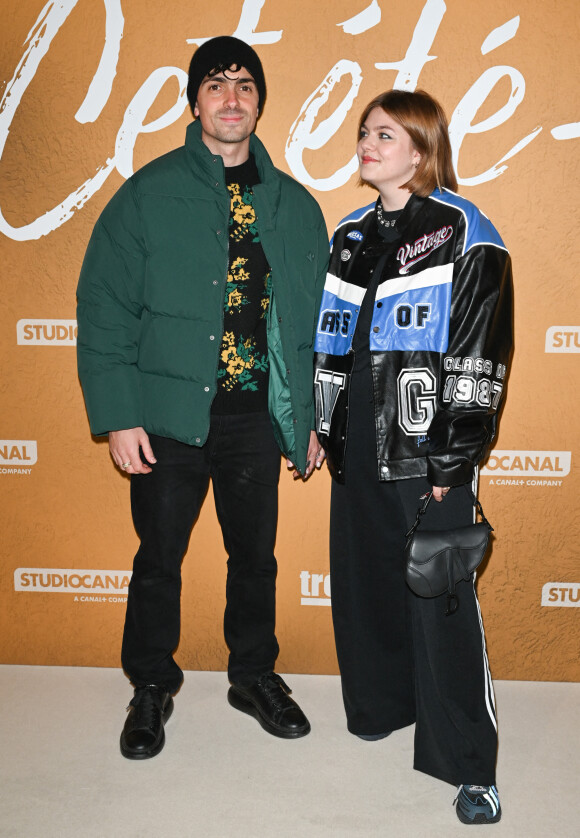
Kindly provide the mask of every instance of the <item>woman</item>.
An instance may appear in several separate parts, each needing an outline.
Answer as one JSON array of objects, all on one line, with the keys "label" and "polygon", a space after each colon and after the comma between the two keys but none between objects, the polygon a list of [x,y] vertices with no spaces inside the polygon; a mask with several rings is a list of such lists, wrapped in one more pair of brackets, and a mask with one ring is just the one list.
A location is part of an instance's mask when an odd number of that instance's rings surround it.
[{"label": "woman", "polygon": [[378,201],[350,214],[337,226],[318,326],[316,365],[317,429],[333,476],[331,512],[331,567],[333,620],[349,731],[366,740],[382,739],[394,730],[416,722],[414,768],[459,786],[456,814],[464,823],[497,822],[502,814],[495,784],[497,733],[493,693],[478,602],[472,581],[458,584],[460,608],[446,617],[445,596],[424,600],[411,592],[404,580],[404,538],[427,491],[434,494],[421,526],[434,530],[473,524],[473,497],[465,488],[476,488],[477,468],[493,440],[511,346],[511,271],[509,254],[493,225],[471,203],[457,196],[446,118],[440,106],[427,93],[392,90],[372,100],[361,116],[357,149],[361,181],[379,191]]}]

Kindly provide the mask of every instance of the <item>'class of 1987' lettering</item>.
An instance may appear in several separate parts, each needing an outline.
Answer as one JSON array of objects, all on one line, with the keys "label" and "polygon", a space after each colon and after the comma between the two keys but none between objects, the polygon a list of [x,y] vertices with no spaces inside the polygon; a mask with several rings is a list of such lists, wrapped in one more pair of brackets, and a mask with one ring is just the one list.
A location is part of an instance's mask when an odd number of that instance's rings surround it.
[{"label": "'class of 1987' lettering", "polygon": [[[449,356],[444,359],[444,370],[449,373],[446,378],[443,391],[443,402],[455,402],[462,404],[476,403],[483,407],[497,408],[503,388],[503,382],[507,372],[506,365],[498,364],[495,371],[495,380],[492,380],[494,368],[492,361],[486,359],[468,357],[462,358]],[[477,373],[477,377],[466,374],[470,372]],[[481,372],[488,377],[480,377]]]},{"label": "'class of 1987' lettering", "polygon": [[[444,369],[448,374],[445,379],[442,398],[444,403],[454,402],[461,405],[475,403],[483,407],[496,409],[499,403],[507,370],[504,364],[497,364],[495,371],[495,380],[492,380],[494,372],[494,365],[492,361],[477,357],[456,357],[446,356],[443,362]],[[419,437],[427,434],[436,409],[437,395],[437,381],[432,371],[427,368],[402,369],[398,377],[398,392],[399,396],[398,415],[399,425],[407,435]],[[468,375],[471,371],[478,375]]]}]

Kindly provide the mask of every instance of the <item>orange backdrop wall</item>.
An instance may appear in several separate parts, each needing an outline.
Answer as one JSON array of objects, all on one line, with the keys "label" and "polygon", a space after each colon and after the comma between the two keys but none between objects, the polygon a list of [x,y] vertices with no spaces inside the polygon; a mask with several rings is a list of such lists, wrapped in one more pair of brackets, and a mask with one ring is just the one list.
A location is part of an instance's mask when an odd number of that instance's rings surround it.
[{"label": "orange backdrop wall", "polygon": [[[185,96],[187,66],[196,44],[218,34],[235,34],[254,45],[262,58],[268,86],[267,104],[257,130],[277,165],[304,183],[322,205],[330,232],[346,213],[373,200],[373,191],[356,187],[355,140],[357,117],[369,99],[388,87],[425,88],[442,102],[448,114],[461,194],[478,204],[496,224],[513,256],[516,296],[516,350],[500,432],[481,477],[480,497],[496,532],[492,555],[478,581],[494,677],[503,679],[580,680],[580,633],[578,372],[580,345],[578,187],[580,170],[579,19],[576,0],[398,0],[335,0],[331,4],[304,0],[237,0],[219,5],[192,0],[90,0],[5,0],[0,43],[0,240],[2,251],[0,462],[2,561],[0,565],[0,659],[3,663],[118,666],[127,582],[137,541],[129,515],[129,481],[113,467],[105,441],[90,438],[75,362],[75,289],[81,261],[93,225],[108,199],[136,168],[181,143],[190,117]],[[303,485],[282,474],[279,533],[278,632],[281,645],[280,672],[337,672],[331,629],[327,543],[330,480],[325,470]],[[224,669],[227,655],[222,636],[226,558],[209,496],[184,560],[183,625],[178,660],[185,669]]]}]

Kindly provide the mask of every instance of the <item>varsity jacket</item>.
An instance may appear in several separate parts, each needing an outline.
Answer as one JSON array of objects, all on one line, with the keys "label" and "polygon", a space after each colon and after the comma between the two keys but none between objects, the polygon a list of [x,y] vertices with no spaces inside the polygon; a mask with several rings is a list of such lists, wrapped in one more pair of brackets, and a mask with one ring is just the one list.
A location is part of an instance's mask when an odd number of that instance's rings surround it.
[{"label": "varsity jacket", "polygon": [[[123,184],[99,217],[87,249],[78,286],[78,368],[93,434],[141,426],[147,431],[201,447],[209,432],[211,402],[216,394],[218,361],[223,332],[224,304],[229,254],[228,227],[230,204],[222,158],[211,153],[202,140],[199,121],[188,125],[185,145],[149,163]],[[249,140],[261,180],[252,188],[261,243],[272,272],[272,289],[267,318],[269,369],[268,404],[274,430],[280,449],[303,472],[314,418],[312,367],[314,332],[328,261],[328,235],[320,208],[303,186],[275,167],[261,142],[252,134]]]},{"label": "varsity jacket", "polygon": [[374,203],[347,215],[335,232],[315,340],[315,390],[317,433],[326,453],[333,478],[343,483],[345,451],[348,444],[350,379],[354,360],[352,342],[363,297],[380,259],[383,266],[375,297],[369,338],[376,436],[378,479],[384,481],[426,476],[433,486],[458,486],[472,479],[475,466],[485,455],[494,436],[511,352],[512,318],[511,259],[495,227],[472,203],[450,191],[436,189],[427,199],[412,195],[397,222],[398,240],[388,243],[378,234]]}]

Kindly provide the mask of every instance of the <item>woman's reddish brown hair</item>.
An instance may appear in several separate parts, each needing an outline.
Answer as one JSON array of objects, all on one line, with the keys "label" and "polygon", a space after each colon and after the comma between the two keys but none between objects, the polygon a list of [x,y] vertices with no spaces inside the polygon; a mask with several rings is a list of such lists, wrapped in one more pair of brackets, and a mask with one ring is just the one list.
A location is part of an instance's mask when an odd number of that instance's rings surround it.
[{"label": "woman's reddish brown hair", "polygon": [[378,107],[387,113],[402,126],[409,135],[414,147],[422,156],[413,177],[401,187],[422,197],[427,197],[436,187],[457,191],[457,179],[453,168],[447,118],[440,104],[429,94],[421,89],[414,92],[397,90],[390,90],[374,98],[364,109],[359,122],[359,135],[371,111]]}]

